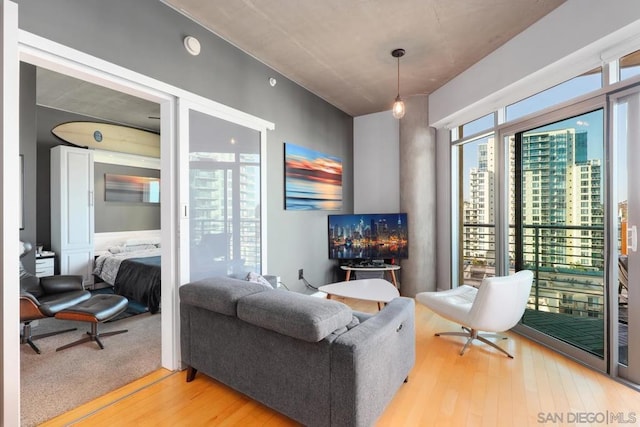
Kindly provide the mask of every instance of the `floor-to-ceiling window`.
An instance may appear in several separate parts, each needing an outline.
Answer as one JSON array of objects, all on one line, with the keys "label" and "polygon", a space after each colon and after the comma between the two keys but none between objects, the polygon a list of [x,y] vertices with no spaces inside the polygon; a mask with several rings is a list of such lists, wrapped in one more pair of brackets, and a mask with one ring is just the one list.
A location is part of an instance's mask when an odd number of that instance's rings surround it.
[{"label": "floor-to-ceiling window", "polygon": [[[621,90],[640,82],[640,52],[635,52],[608,64],[604,69],[595,69],[531,97],[495,111],[495,126],[481,129],[483,134],[466,134],[462,125],[452,130],[454,169],[453,182],[458,184],[458,196],[455,203],[457,244],[454,248],[453,284],[474,284],[489,274],[503,275],[526,268],[535,272],[535,278],[526,312],[517,330],[603,371],[618,375],[612,365],[620,366],[620,376],[639,383],[633,363],[638,353],[633,343],[634,324],[633,281],[633,256],[629,254],[635,237],[632,227],[631,195],[626,190],[632,175],[622,166],[635,165],[640,159],[629,155],[640,134],[631,122],[640,118],[634,111],[634,97]],[[487,194],[491,195],[491,221],[479,221]],[[493,263],[493,270],[478,273],[477,265]],[[495,159],[494,165],[485,164],[484,159]],[[481,250],[486,239],[488,250]],[[607,103],[608,96],[616,99]]]}]

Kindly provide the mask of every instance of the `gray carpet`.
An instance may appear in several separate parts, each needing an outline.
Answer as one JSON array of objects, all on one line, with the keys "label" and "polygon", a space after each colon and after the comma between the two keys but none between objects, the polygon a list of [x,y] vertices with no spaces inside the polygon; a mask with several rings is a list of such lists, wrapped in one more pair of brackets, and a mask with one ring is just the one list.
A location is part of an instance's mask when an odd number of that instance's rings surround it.
[{"label": "gray carpet", "polygon": [[43,354],[37,355],[27,344],[21,345],[21,426],[34,426],[129,383],[161,367],[161,339],[160,314],[152,315],[147,313],[121,320],[99,325],[100,332],[128,329],[130,332],[102,338],[105,349],[101,351],[96,342],[84,343],[59,352],[55,352],[56,348],[81,338],[90,327],[88,323],[47,319],[40,320],[38,326],[33,328],[34,335],[52,330],[57,330],[78,326],[77,330],[34,341]]}]

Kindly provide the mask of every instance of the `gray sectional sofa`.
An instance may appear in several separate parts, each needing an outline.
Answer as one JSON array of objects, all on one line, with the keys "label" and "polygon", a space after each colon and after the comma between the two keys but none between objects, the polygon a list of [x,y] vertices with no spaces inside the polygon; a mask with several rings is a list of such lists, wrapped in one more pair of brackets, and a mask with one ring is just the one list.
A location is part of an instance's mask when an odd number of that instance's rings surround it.
[{"label": "gray sectional sofa", "polygon": [[191,381],[199,371],[270,407],[307,426],[366,426],[374,424],[407,378],[415,362],[414,300],[401,297],[393,300],[375,315],[354,312],[344,303],[287,291],[270,289],[261,284],[225,277],[215,277],[180,286],[181,332],[182,361],[187,367],[187,381]]}]

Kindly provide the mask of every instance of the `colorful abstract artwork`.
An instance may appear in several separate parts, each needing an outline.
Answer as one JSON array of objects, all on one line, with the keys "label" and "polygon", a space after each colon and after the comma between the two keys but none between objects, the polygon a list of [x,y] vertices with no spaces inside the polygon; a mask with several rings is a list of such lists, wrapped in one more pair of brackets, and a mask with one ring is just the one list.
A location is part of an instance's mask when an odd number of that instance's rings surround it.
[{"label": "colorful abstract artwork", "polygon": [[342,206],[342,159],[289,143],[284,143],[285,159],[285,210],[339,210]]},{"label": "colorful abstract artwork", "polygon": [[159,178],[110,174],[105,174],[105,201],[122,202],[155,203],[160,203],[160,183]]}]

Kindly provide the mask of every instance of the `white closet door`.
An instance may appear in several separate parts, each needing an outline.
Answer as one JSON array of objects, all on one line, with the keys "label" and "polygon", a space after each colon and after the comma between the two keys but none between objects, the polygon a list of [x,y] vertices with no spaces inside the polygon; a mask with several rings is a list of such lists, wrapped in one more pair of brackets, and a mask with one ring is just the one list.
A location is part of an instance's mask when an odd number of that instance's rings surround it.
[{"label": "white closet door", "polygon": [[51,205],[52,213],[51,217],[52,247],[59,257],[60,274],[76,274],[83,275],[86,281],[90,282],[92,275],[94,220],[94,177],[93,152],[89,150],[64,146],[57,146],[51,150]]}]

